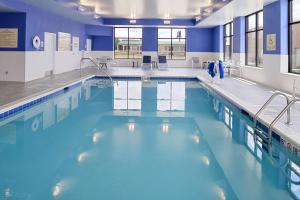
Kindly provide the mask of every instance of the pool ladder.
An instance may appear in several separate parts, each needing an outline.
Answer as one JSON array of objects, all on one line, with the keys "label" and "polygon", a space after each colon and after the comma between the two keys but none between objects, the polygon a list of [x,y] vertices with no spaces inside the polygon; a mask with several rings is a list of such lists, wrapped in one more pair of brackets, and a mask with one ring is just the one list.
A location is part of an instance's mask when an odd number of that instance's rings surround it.
[{"label": "pool ladder", "polygon": [[[273,131],[275,126],[278,122],[283,116],[283,115],[287,114],[287,119],[286,123],[287,125],[291,125],[291,108],[295,103],[300,102],[300,99],[293,97],[291,100],[285,93],[279,92],[277,92],[273,94],[268,100],[261,108],[256,114],[254,117],[254,127],[255,133],[259,136],[264,140],[270,144],[272,143],[272,139]],[[280,96],[281,96],[285,97],[286,101],[286,105],[281,111],[275,118],[271,123],[268,128],[268,135],[264,134],[264,131],[260,129],[257,125],[259,115],[263,112],[268,105],[273,101],[275,97]]]},{"label": "pool ladder", "polygon": [[82,72],[82,63],[84,60],[88,60],[92,62],[97,68],[99,70],[105,74],[110,80],[110,81],[112,85],[114,83],[112,77],[105,71],[104,71],[97,61],[93,58],[91,57],[87,57],[85,58],[81,58],[80,63],[80,76]]},{"label": "pool ladder", "polygon": [[[298,101],[300,101],[299,99],[295,99],[291,100],[290,99],[287,94],[280,92],[275,92],[265,103],[255,115],[254,118],[254,126],[255,134],[256,134],[262,138],[264,140],[270,144],[272,143],[272,136],[274,127],[276,124],[282,117],[286,112],[287,114],[287,119],[286,124],[291,124],[291,119],[290,110],[291,106],[297,102]],[[276,97],[278,97],[279,96],[283,96],[286,100],[286,105],[282,111],[281,109],[281,111],[271,123],[268,128],[268,135],[264,134],[264,131],[259,128],[257,124],[259,116]]]}]

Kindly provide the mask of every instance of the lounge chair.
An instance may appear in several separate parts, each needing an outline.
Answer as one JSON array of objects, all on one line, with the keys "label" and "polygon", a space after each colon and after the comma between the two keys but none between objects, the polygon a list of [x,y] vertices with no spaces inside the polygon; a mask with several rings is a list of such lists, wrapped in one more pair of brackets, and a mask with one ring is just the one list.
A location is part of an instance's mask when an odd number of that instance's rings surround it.
[{"label": "lounge chair", "polygon": [[197,67],[195,66],[202,67],[200,61],[199,57],[192,57],[192,68]]},{"label": "lounge chair", "polygon": [[168,70],[168,65],[166,56],[160,55],[162,56],[158,56],[158,70]]},{"label": "lounge chair", "polygon": [[238,71],[239,75],[240,78],[242,75],[242,67],[240,62],[238,61],[236,62],[232,60],[230,61],[224,62],[224,68],[227,69],[229,77],[230,75],[231,77],[232,71]]},{"label": "lounge chair", "polygon": [[143,56],[143,61],[141,65],[143,70],[152,70],[152,67],[151,56]]}]

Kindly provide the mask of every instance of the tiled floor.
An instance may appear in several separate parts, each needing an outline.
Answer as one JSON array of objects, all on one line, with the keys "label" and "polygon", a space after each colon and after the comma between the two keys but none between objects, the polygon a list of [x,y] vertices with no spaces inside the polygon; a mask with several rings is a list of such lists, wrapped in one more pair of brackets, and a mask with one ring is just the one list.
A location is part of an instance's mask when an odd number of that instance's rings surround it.
[{"label": "tiled floor", "polygon": [[[156,70],[152,71],[144,71],[139,68],[137,69],[122,67],[124,68],[111,68],[106,72],[113,76],[158,76],[167,77],[171,76],[182,77],[197,77],[215,90],[236,103],[238,105],[249,112],[253,116],[274,92],[272,89],[235,77],[226,77],[223,81],[218,80],[213,83],[205,70],[195,69],[172,68],[167,71],[160,71]],[[51,90],[56,89],[90,75],[104,75],[101,71],[94,69],[85,69],[82,73],[78,70],[25,83],[0,82],[0,110],[21,101],[34,97]],[[287,125],[284,123],[285,117],[276,125],[276,129],[283,133],[284,137],[288,138],[296,143],[299,143],[298,147],[300,147],[300,134],[297,133],[300,128],[300,106],[294,106],[292,110],[292,125]],[[271,122],[284,106],[284,98],[278,97],[261,116],[262,120],[268,123]]]}]

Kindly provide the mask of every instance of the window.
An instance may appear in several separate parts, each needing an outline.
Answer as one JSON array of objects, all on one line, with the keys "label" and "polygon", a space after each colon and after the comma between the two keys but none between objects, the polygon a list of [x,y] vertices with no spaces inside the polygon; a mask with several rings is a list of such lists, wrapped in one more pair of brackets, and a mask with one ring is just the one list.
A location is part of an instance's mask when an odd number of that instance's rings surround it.
[{"label": "window", "polygon": [[227,61],[232,59],[233,49],[233,23],[231,22],[229,23],[224,25],[224,60]]},{"label": "window", "polygon": [[164,55],[168,58],[166,59],[181,60],[185,60],[186,58],[186,29],[172,28],[158,28],[158,55]]},{"label": "window", "polygon": [[290,45],[289,43],[290,49],[290,54],[289,52],[290,57],[289,72],[293,73],[300,74],[300,26],[300,0],[290,0],[290,20],[289,24],[290,34]]},{"label": "window", "polygon": [[246,17],[246,64],[251,66],[262,67],[263,63],[263,11],[259,11],[259,12],[253,14]]},{"label": "window", "polygon": [[115,28],[114,45],[114,52],[115,58],[124,59],[142,58],[142,28]]}]

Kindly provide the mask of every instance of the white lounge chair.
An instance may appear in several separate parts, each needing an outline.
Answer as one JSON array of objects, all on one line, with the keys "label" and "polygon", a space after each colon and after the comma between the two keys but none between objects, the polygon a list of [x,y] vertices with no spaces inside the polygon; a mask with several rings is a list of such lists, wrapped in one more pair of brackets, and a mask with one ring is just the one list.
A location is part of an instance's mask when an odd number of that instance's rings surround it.
[{"label": "white lounge chair", "polygon": [[192,57],[192,68],[193,68],[197,67],[195,66],[202,67],[200,61],[199,57]]},{"label": "white lounge chair", "polygon": [[158,70],[168,70],[168,65],[166,56],[162,55],[160,56],[158,56]]},{"label": "white lounge chair", "polygon": [[238,71],[239,75],[240,78],[242,75],[242,67],[240,62],[238,61],[235,62],[234,60],[232,60],[224,62],[224,66],[227,71],[228,71],[228,75],[231,76],[233,70],[234,71]]},{"label": "white lounge chair", "polygon": [[147,55],[143,56],[143,61],[141,65],[143,70],[152,70],[152,67],[151,56],[145,56]]}]

